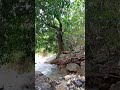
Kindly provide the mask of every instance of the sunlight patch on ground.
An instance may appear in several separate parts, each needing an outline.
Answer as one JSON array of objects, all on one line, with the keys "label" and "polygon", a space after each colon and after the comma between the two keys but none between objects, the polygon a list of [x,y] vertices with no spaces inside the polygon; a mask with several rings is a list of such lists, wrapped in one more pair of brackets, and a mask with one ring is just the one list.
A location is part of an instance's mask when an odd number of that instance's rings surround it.
[{"label": "sunlight patch on ground", "polygon": [[45,62],[45,58],[40,55],[36,54],[35,55],[35,63],[44,63]]},{"label": "sunlight patch on ground", "polygon": [[42,64],[40,63],[44,63],[51,60],[55,58],[57,56],[55,54],[46,56],[46,57],[41,56],[43,55],[35,54],[35,61],[36,65],[38,63]]},{"label": "sunlight patch on ground", "polygon": [[[43,70],[42,71],[46,68],[49,69],[49,66],[51,67],[53,65],[46,64],[44,63],[54,59],[56,56],[55,54],[46,56],[46,57],[41,56],[43,55],[35,54],[35,64],[36,62],[35,67],[35,71]],[[48,68],[46,67],[47,65],[48,67]]]}]

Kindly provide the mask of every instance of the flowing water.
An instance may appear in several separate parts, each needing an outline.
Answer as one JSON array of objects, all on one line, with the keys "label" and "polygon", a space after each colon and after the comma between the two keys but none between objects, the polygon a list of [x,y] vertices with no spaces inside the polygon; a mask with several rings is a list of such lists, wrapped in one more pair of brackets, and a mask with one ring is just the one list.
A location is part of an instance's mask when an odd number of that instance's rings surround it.
[{"label": "flowing water", "polygon": [[58,69],[57,65],[50,64],[44,63],[54,59],[56,55],[52,55],[47,57],[43,57],[39,55],[36,54],[35,57],[35,64],[36,62],[35,67],[35,71],[40,71],[41,72],[48,77],[52,79],[57,79],[62,76],[63,76],[63,73],[60,73],[59,69]]}]

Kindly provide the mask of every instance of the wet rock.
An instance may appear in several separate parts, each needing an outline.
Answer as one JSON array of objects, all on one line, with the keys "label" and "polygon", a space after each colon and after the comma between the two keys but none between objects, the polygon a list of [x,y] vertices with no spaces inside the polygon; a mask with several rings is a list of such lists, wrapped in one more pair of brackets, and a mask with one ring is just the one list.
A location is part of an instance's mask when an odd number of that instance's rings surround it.
[{"label": "wet rock", "polygon": [[69,63],[66,67],[67,70],[70,71],[76,72],[80,70],[80,66],[78,64],[74,63]]},{"label": "wet rock", "polygon": [[53,60],[45,63],[55,64],[58,64],[58,60],[56,59]]}]

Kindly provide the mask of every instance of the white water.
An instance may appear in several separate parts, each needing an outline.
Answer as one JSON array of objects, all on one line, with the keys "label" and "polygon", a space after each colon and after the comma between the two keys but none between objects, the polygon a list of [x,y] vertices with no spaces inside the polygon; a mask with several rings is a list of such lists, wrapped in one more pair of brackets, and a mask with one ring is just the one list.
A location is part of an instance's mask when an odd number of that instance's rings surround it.
[{"label": "white water", "polygon": [[[42,72],[42,73],[50,78],[55,79],[60,77],[61,75],[58,69],[57,65],[50,64],[44,63],[54,59],[56,55],[46,56],[48,57],[43,57],[39,55],[36,54],[35,57],[35,64],[36,62],[35,67],[35,71],[38,71]],[[55,78],[55,76],[56,76],[56,77]]]}]

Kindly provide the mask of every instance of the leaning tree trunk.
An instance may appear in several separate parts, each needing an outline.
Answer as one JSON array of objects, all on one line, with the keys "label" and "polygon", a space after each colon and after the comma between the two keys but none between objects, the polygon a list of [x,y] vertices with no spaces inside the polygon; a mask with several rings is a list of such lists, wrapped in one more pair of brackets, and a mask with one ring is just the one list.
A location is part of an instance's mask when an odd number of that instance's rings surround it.
[{"label": "leaning tree trunk", "polygon": [[60,26],[58,31],[57,32],[57,37],[58,47],[59,51],[57,57],[58,58],[60,54],[64,51],[64,47],[63,38],[62,25],[60,22]]}]

